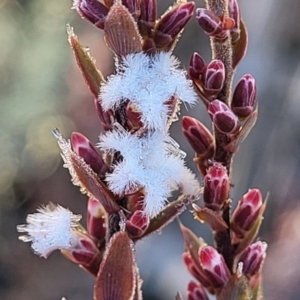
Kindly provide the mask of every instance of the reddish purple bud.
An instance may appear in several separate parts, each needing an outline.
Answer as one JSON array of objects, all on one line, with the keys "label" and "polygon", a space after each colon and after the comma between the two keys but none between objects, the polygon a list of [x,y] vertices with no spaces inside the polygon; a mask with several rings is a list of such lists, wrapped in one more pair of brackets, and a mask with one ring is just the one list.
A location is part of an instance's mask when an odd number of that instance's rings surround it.
[{"label": "reddish purple bud", "polygon": [[182,129],[185,136],[194,150],[198,155],[202,159],[209,159],[213,157],[215,149],[214,139],[212,135],[206,127],[199,121],[193,118],[185,115],[182,119]]},{"label": "reddish purple bud", "polygon": [[202,79],[204,76],[206,68],[206,64],[205,64],[204,60],[201,55],[196,52],[194,52],[190,60],[189,72],[189,76],[194,80],[202,80]]},{"label": "reddish purple bud", "polygon": [[195,5],[192,1],[187,3],[181,3],[177,5],[172,9],[162,16],[162,17],[158,22],[155,28],[154,38],[157,48],[165,48],[170,45],[187,23],[190,19],[192,17]]},{"label": "reddish purple bud", "polygon": [[105,111],[103,110],[101,105],[98,99],[96,97],[94,100],[95,107],[99,117],[104,130],[105,131],[107,131],[112,130],[113,116],[113,114],[111,110]]},{"label": "reddish purple bud", "polygon": [[239,6],[237,0],[228,0],[228,7],[229,17],[233,19],[235,23],[233,27],[230,31],[231,37],[231,42],[234,43],[240,38],[240,11]]},{"label": "reddish purple bud", "polygon": [[245,118],[247,117],[252,113],[255,102],[256,92],[256,88],[255,79],[250,74],[246,74],[241,78],[236,87],[234,91],[234,92],[231,105],[232,110],[237,116],[241,118]]},{"label": "reddish purple bud", "polygon": [[240,123],[237,117],[226,104],[217,99],[209,103],[208,108],[208,112],[214,124],[219,131],[225,134],[232,134],[236,133],[239,129],[240,127]]},{"label": "reddish purple bud", "polygon": [[135,19],[137,19],[140,15],[140,0],[122,0],[122,4],[126,7],[133,17]]},{"label": "reddish purple bud", "polygon": [[202,8],[198,8],[196,11],[196,18],[200,26],[204,31],[207,35],[221,39],[225,39],[227,37],[227,33],[223,28],[223,23],[221,19],[217,16],[210,10]]},{"label": "reddish purple bud", "polygon": [[198,267],[191,256],[190,253],[186,252],[184,252],[182,256],[183,258],[184,263],[191,275],[200,282],[203,286],[207,288],[211,287],[211,285],[208,279],[207,279],[201,266]]},{"label": "reddish purple bud", "polygon": [[204,178],[204,187],[203,198],[205,206],[213,210],[219,210],[223,208],[224,203],[228,198],[229,193],[230,189],[230,184],[229,179],[226,168],[220,163],[215,162],[208,170],[206,175]]},{"label": "reddish purple bud", "polygon": [[210,246],[203,246],[199,251],[199,257],[200,263],[203,269],[206,276],[214,288],[220,288],[225,285],[228,281],[230,276],[230,271],[229,271],[224,259],[223,256],[218,253],[217,250]]},{"label": "reddish purple bud", "polygon": [[106,213],[103,207],[100,202],[96,199],[92,197],[88,199],[87,216],[87,230],[90,235],[100,241],[106,238]]},{"label": "reddish purple bud", "polygon": [[193,281],[190,281],[187,288],[187,299],[190,300],[209,300],[208,296],[207,296],[206,292],[201,284],[199,284]]},{"label": "reddish purple bud", "polygon": [[204,84],[205,92],[211,93],[216,95],[217,94],[222,90],[225,78],[225,68],[223,62],[219,60],[212,60],[207,66],[205,75],[205,79]]},{"label": "reddish purple bud", "polygon": [[261,192],[257,189],[251,189],[246,193],[238,203],[238,204],[232,215],[231,220],[231,226],[234,231],[237,235],[237,236],[242,238],[246,232],[250,230],[256,221],[259,216],[260,212],[260,208],[262,207],[262,197]]},{"label": "reddish purple bud", "polygon": [[71,144],[73,149],[79,156],[83,158],[85,162],[89,165],[95,173],[99,175],[103,175],[108,171],[108,167],[107,167],[99,153],[90,141],[82,134],[77,132],[73,132],[71,136]]},{"label": "reddish purple bud", "polygon": [[105,5],[96,0],[74,0],[74,4],[73,5],[82,18],[86,19],[96,26],[97,27],[101,29],[104,29],[105,20],[109,10]]},{"label": "reddish purple bud", "polygon": [[156,18],[157,12],[157,4],[156,0],[141,0],[140,6],[141,6],[140,18],[139,18],[138,22],[140,34],[143,36],[148,36],[151,32],[155,25]]},{"label": "reddish purple bud", "polygon": [[138,210],[133,213],[133,214],[126,223],[126,229],[130,236],[133,237],[138,237],[142,235],[145,232],[149,225],[149,217],[143,212],[145,211]]},{"label": "reddish purple bud", "polygon": [[76,243],[74,240],[71,250],[62,249],[61,251],[64,256],[71,261],[79,265],[92,274],[96,276],[97,275],[102,256],[94,241],[87,235],[81,232],[76,231]]},{"label": "reddish purple bud", "polygon": [[242,268],[243,274],[244,274],[249,278],[255,275],[260,271],[266,256],[267,243],[259,241],[255,243],[254,243],[246,248],[246,249],[241,256],[239,260],[239,261],[243,263],[243,270]]}]

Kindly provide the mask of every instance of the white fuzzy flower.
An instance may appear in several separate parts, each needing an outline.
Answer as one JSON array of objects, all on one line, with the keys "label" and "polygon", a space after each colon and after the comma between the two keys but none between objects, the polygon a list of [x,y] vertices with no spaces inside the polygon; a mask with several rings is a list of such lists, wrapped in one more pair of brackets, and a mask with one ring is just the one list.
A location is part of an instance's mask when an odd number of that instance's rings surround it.
[{"label": "white fuzzy flower", "polygon": [[155,215],[161,210],[171,193],[179,187],[185,194],[198,196],[199,190],[199,185],[194,175],[184,166],[183,153],[179,148],[176,142],[167,135],[159,131],[154,132],[150,132],[145,136],[141,138],[130,133],[119,127],[118,130],[111,131],[102,136],[99,146],[102,150],[106,150],[112,152],[119,151],[122,157],[122,161],[115,165],[112,173],[106,176],[109,187],[113,192],[120,195],[131,193],[142,187],[145,189],[145,212],[150,216]]},{"label": "white fuzzy flower", "polygon": [[32,242],[32,248],[36,254],[46,258],[52,251],[59,249],[70,249],[75,242],[76,238],[73,230],[78,227],[78,223],[81,218],[81,215],[75,215],[70,211],[58,205],[50,204],[46,206],[39,208],[37,213],[31,214],[28,215],[26,220],[28,224],[16,226],[18,231],[27,233],[27,235],[20,236],[19,239],[25,242]]},{"label": "white fuzzy flower", "polygon": [[110,76],[107,81],[101,87],[99,97],[102,105],[105,110],[116,108],[123,101],[130,100],[142,114],[141,119],[145,127],[156,130],[167,131],[167,126],[169,109],[166,102],[173,97],[191,105],[197,101],[197,96],[193,89],[192,82],[186,78],[185,72],[179,68],[179,60],[167,52],[161,52],[152,56],[143,53],[130,54],[123,58],[121,65],[118,68],[117,74]]}]

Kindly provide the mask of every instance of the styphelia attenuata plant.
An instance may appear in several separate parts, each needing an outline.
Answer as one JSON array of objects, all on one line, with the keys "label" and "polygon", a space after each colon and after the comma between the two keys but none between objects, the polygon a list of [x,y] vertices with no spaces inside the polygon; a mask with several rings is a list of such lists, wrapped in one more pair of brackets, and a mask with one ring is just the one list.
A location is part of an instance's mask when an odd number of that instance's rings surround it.
[{"label": "styphelia attenuata plant", "polygon": [[[255,102],[256,90],[255,79],[249,74],[244,75],[233,89],[232,84],[235,69],[246,53],[247,43],[247,30],[241,18],[237,0],[206,0],[206,8],[195,8],[195,2],[178,1],[161,17],[157,19],[156,0],[74,0],[74,7],[81,16],[103,31],[106,44],[115,57],[115,72],[106,78],[99,71],[93,59],[79,42],[72,28],[68,27],[68,37],[78,65],[94,99],[95,109],[101,119],[102,127],[99,143],[94,146],[82,133],[74,132],[68,141],[56,128],[52,131],[58,142],[65,167],[69,170],[73,184],[79,186],[81,192],[88,195],[86,228],[79,224],[81,217],[62,207],[51,203],[38,209],[37,213],[28,215],[27,224],[18,226],[18,231],[26,234],[19,238],[25,242],[31,242],[34,253],[46,257],[57,248],[67,258],[95,276],[94,300],[142,300],[141,281],[134,257],[134,245],[139,240],[161,229],[172,221],[191,204],[195,218],[210,225],[215,239],[215,247],[208,245],[185,226],[180,224],[185,244],[184,263],[195,279],[187,285],[187,300],[204,300],[213,297],[224,300],[261,299],[261,270],[266,254],[267,243],[259,241],[253,242],[258,232],[265,207],[263,197],[258,189],[250,189],[241,199],[232,213],[230,195],[232,158],[256,122],[257,110]],[[206,63],[199,53],[192,54],[188,71],[182,69],[180,61],[172,52],[186,24],[195,14],[198,24],[210,38],[213,59]],[[177,143],[170,135],[169,128],[177,118],[181,103],[192,106],[201,100],[212,121],[213,133],[198,120],[185,115],[182,119],[182,127],[184,135],[195,152],[195,160],[200,176],[198,180],[185,164],[185,154]],[[175,190],[180,192],[178,199],[168,203],[168,199]],[[203,205],[198,205],[194,202],[201,198]],[[184,299],[178,293],[176,299]]]}]

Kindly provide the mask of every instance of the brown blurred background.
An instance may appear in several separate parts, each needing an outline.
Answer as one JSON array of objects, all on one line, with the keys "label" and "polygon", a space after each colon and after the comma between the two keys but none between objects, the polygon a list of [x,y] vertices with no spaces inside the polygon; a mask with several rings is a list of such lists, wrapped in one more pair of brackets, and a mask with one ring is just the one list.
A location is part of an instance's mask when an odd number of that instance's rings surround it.
[{"label": "brown blurred background", "polygon": [[[50,201],[64,205],[76,213],[85,214],[86,197],[81,195],[76,187],[72,186],[68,172],[63,168],[56,141],[51,135],[51,129],[57,126],[67,138],[72,131],[81,131],[96,144],[101,127],[93,106],[93,102],[72,56],[66,37],[66,24],[70,22],[83,45],[88,46],[102,72],[107,75],[113,71],[113,62],[110,54],[103,42],[102,32],[81,19],[71,7],[71,0],[0,0],[0,215],[0,300],[58,300],[64,296],[69,300],[92,299],[93,278],[77,267],[62,258],[58,251],[45,260],[32,254],[30,247],[17,239],[16,225],[25,222],[26,215],[35,211],[38,206]],[[249,138],[244,142],[234,160],[232,197],[235,202],[251,187],[260,188],[263,194],[271,193],[260,236],[269,243],[268,255],[264,270],[264,283],[265,299],[300,300],[300,92],[300,0],[278,1],[240,0],[241,11],[249,32],[249,46],[247,55],[238,68],[234,83],[245,73],[250,73],[257,79],[259,110],[259,119]],[[173,299],[178,290],[183,294],[190,276],[185,269],[181,260],[183,242],[177,222],[158,233],[137,244],[137,259],[143,280],[144,299]],[[208,37],[204,36],[193,19],[188,25],[175,51],[187,68],[190,54],[197,50],[209,62],[210,54]],[[194,221],[189,211],[181,217],[181,221],[212,244],[211,235],[207,227]],[[173,135],[187,153],[191,169],[193,153],[183,138],[179,121],[171,127]],[[197,108],[181,114],[190,114],[211,126],[200,102]],[[160,15],[173,1],[158,0]],[[198,7],[204,7],[204,1],[196,1]]]}]

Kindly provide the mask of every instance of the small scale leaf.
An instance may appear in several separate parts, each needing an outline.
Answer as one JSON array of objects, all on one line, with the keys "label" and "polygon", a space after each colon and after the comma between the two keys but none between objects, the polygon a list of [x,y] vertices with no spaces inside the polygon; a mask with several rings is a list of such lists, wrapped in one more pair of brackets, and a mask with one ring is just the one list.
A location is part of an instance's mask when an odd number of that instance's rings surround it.
[{"label": "small scale leaf", "polygon": [[214,211],[208,208],[202,208],[198,206],[194,205],[193,206],[194,210],[195,208],[194,214],[193,212],[195,218],[201,222],[204,222],[210,225],[213,231],[218,232],[226,230],[228,227],[224,220],[223,220],[221,215]]},{"label": "small scale leaf", "polygon": [[95,64],[95,60],[91,57],[89,53],[79,42],[76,35],[74,33],[73,29],[69,26],[67,26],[68,40],[72,49],[78,65],[85,80],[85,81],[89,88],[92,94],[97,98],[98,98],[101,83],[105,81],[103,76],[97,68]]},{"label": "small scale leaf", "polygon": [[232,68],[235,69],[240,61],[242,60],[246,53],[248,44],[248,35],[246,27],[243,21],[241,19],[240,24],[240,37],[236,43],[232,45],[232,52],[233,50],[232,57]]},{"label": "small scale leaf", "polygon": [[177,200],[172,202],[168,205],[155,216],[151,218],[150,223],[148,228],[142,236],[137,239],[139,239],[160,230],[166,226],[170,223],[186,209],[186,206],[194,200],[196,200],[191,196],[182,196],[177,199]]},{"label": "small scale leaf", "polygon": [[104,258],[100,266],[94,289],[94,300],[129,300],[133,299],[135,289],[136,279],[135,266],[132,245],[132,243],[126,232],[118,232],[112,237],[104,255]]},{"label": "small scale leaf", "polygon": [[175,300],[183,300],[183,299],[179,293],[177,291],[176,297],[175,295]]},{"label": "small scale leaf", "polygon": [[180,223],[180,228],[182,232],[185,244],[185,248],[190,254],[194,262],[199,269],[202,269],[200,265],[199,258],[199,249],[204,246],[206,245],[206,244],[202,238],[198,238],[191,230]]}]

